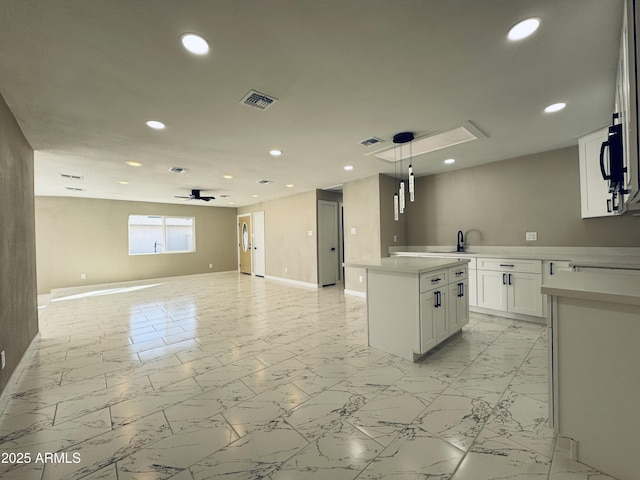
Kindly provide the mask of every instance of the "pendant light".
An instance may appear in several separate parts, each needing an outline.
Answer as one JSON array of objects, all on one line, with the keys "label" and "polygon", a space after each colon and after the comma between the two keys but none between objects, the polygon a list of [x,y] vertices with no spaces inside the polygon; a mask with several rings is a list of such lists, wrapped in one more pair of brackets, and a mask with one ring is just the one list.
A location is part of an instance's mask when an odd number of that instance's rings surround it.
[{"label": "pendant light", "polygon": [[[400,150],[400,162],[402,162],[402,146],[404,144],[409,143],[409,164],[408,186],[410,201],[414,202],[415,181],[411,161],[411,142],[414,138],[414,134],[411,132],[402,132],[394,135],[393,140],[394,144],[398,145],[398,149]],[[405,207],[406,206],[405,201],[406,196],[405,183],[401,172],[399,187],[398,191],[394,193],[394,218],[397,222],[400,219],[398,213],[404,213]],[[394,155],[396,155],[396,151],[394,148]],[[402,163],[401,164],[401,171],[402,169]],[[397,160],[395,163],[397,166]]]}]

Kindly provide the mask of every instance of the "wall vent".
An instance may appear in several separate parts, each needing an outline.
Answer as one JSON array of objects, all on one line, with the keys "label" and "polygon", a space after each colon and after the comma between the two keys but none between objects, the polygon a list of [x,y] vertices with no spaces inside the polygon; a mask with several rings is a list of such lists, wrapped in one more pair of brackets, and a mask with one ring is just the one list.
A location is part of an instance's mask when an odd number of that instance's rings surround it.
[{"label": "wall vent", "polygon": [[60,176],[65,179],[70,180],[83,180],[83,177],[81,176],[66,174],[60,173]]},{"label": "wall vent", "polygon": [[366,139],[359,142],[359,144],[360,144],[366,147],[370,147],[384,142],[385,141],[377,137],[371,137]]},{"label": "wall vent", "polygon": [[265,110],[271,106],[279,100],[277,98],[252,90],[251,89],[240,101],[240,103],[261,110]]}]

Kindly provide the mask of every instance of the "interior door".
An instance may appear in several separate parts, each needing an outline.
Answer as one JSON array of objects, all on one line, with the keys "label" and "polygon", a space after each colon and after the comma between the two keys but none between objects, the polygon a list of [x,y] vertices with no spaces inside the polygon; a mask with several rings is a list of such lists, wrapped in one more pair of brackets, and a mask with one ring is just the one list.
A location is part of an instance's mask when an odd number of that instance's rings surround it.
[{"label": "interior door", "polygon": [[239,269],[241,273],[250,274],[252,273],[251,267],[252,263],[251,242],[251,216],[249,215],[238,217],[238,224],[239,254]]},{"label": "interior door", "polygon": [[338,227],[337,202],[318,201],[318,250],[319,282],[322,286],[333,285],[337,283],[338,279]]},{"label": "interior door", "polygon": [[265,247],[265,235],[264,212],[257,212],[253,214],[253,264],[254,274],[257,276],[264,277],[266,268]]}]

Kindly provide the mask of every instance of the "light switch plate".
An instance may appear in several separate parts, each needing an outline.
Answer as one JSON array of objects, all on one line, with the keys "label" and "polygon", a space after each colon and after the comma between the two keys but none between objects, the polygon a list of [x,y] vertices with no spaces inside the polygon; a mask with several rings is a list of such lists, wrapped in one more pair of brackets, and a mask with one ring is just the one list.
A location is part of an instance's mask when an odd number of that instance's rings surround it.
[{"label": "light switch plate", "polygon": [[537,241],[537,232],[526,232],[526,241]]}]

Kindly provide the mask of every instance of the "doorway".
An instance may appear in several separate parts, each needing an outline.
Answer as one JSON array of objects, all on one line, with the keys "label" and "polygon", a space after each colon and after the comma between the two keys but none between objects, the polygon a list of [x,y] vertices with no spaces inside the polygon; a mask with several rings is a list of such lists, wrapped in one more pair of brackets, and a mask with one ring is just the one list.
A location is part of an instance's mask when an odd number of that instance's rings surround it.
[{"label": "doorway", "polygon": [[338,245],[338,206],[337,202],[333,202],[320,200],[318,203],[318,256],[319,282],[321,286],[335,285],[338,280],[338,262],[339,258]]},{"label": "doorway", "polygon": [[239,260],[239,272],[246,274],[252,274],[252,258],[251,235],[251,214],[247,214],[242,216],[238,216],[238,230]]},{"label": "doorway", "polygon": [[256,276],[265,277],[266,263],[265,236],[265,221],[264,212],[255,212],[253,215],[253,262],[253,272]]}]

